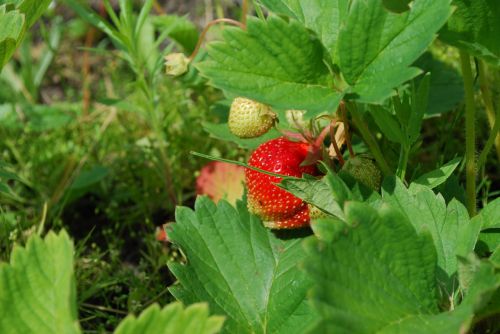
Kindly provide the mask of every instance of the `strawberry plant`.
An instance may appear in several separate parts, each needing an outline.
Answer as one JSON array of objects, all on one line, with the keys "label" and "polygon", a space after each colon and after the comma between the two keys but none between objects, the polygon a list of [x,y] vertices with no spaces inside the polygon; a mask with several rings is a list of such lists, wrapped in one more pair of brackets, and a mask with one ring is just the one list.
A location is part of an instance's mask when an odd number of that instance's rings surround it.
[{"label": "strawberry plant", "polygon": [[[459,333],[473,328],[477,322],[500,311],[493,300],[500,284],[498,261],[498,235],[493,232],[497,243],[487,246],[492,257],[479,259],[473,250],[489,228],[482,220],[499,219],[487,213],[498,210],[498,199],[489,203],[477,216],[472,161],[467,157],[475,148],[466,148],[467,189],[467,208],[456,199],[445,201],[442,195],[431,190],[446,182],[462,160],[457,158],[426,174],[408,177],[409,160],[421,143],[421,130],[428,108],[429,94],[433,89],[432,72],[424,75],[414,64],[442,30],[444,41],[470,49],[470,45],[456,40],[445,30],[456,26],[451,1],[411,1],[400,7],[389,1],[261,1],[270,13],[267,17],[258,9],[258,17],[248,17],[242,26],[224,28],[222,39],[206,44],[207,58],[190,64],[228,97],[242,96],[267,105],[277,114],[277,132],[258,141],[244,141],[224,134],[221,127],[234,125],[235,119],[230,113],[228,125],[206,126],[211,135],[254,149],[247,164],[236,163],[247,167],[247,207],[241,202],[235,209],[222,202],[215,206],[206,199],[198,198],[194,211],[182,207],[177,210],[176,223],[168,227],[171,241],[185,253],[187,265],[169,264],[179,283],[170,289],[176,298],[186,303],[208,301],[214,313],[227,315],[224,331],[231,332],[425,333],[430,332]],[[474,102],[467,83],[468,57],[464,48],[461,55],[468,111]],[[374,135],[378,132],[390,143],[399,145],[399,159],[391,161],[385,151],[389,146]],[[311,225],[313,235],[306,230],[271,232],[260,225],[273,228],[294,228]],[[466,147],[474,136],[470,111],[466,120]],[[355,137],[375,159],[359,153],[364,149],[351,145]],[[304,110],[299,115],[309,122],[291,120],[291,110]],[[309,149],[307,138],[320,138],[314,150]],[[307,235],[299,252],[295,245]],[[316,211],[312,222],[309,214],[310,206]],[[316,151],[316,159],[310,159],[310,151]],[[496,136],[494,128],[489,141]]]},{"label": "strawberry plant", "polygon": [[[115,9],[111,1],[104,1],[101,16],[78,0],[67,0],[70,7],[87,22],[104,32],[130,75],[133,90],[124,90],[134,98],[105,100],[104,105],[139,111],[151,136],[145,144],[152,152],[147,163],[154,167],[157,196],[163,196],[167,209],[181,203],[158,224],[156,252],[139,252],[143,258],[168,272],[169,282],[160,281],[161,292],[137,306],[137,290],[128,289],[127,310],[93,305],[89,298],[110,281],[78,285],[74,276],[86,277],[98,271],[80,257],[62,223],[60,233],[48,232],[44,238],[47,204],[40,224],[25,232],[26,244],[13,246],[9,262],[0,264],[0,333],[85,333],[85,323],[96,315],[81,317],[84,307],[124,315],[96,328],[123,333],[494,333],[500,331],[500,202],[497,177],[500,155],[489,154],[499,147],[500,107],[497,103],[500,59],[500,10],[495,0],[259,0],[242,2],[239,21],[225,16],[219,1],[216,19],[207,16],[200,34],[186,18],[150,13],[161,5],[155,0],[146,0],[136,14],[131,2],[120,0]],[[185,103],[210,103],[212,116],[189,127],[187,138],[197,138],[190,155],[173,161],[179,125],[168,123],[176,116],[187,119],[187,115],[168,110],[163,95],[177,82],[195,98]],[[188,159],[212,159],[198,173],[189,195],[176,188],[186,174]],[[10,196],[9,201],[15,201],[13,187],[26,181],[1,163],[0,192]],[[95,166],[94,171],[72,183],[74,195],[105,178],[111,171]],[[0,226],[3,239],[13,239],[11,223]],[[206,150],[209,136],[227,144]],[[213,92],[214,99],[195,99],[203,91]],[[148,281],[159,277],[152,271],[141,273]],[[14,5],[7,5],[4,11],[19,12]],[[150,198],[143,201],[144,210],[148,210]]]}]

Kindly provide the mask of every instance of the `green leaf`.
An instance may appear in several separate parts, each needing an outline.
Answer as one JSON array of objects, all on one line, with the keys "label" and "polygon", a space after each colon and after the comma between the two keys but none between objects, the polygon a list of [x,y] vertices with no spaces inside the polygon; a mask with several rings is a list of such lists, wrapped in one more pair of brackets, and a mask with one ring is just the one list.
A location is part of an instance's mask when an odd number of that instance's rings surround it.
[{"label": "green leaf", "polygon": [[402,13],[410,9],[409,5],[412,0],[382,0],[382,2],[385,8],[393,12],[398,13]]},{"label": "green leaf", "polygon": [[450,111],[457,107],[464,99],[464,94],[463,81],[460,73],[452,66],[435,58],[430,52],[427,52],[416,61],[415,65],[427,72],[431,73],[428,101],[427,107],[425,111],[425,116],[433,116]]},{"label": "green leaf", "polygon": [[493,228],[500,228],[500,198],[496,198],[496,199],[486,205],[480,212],[476,217],[481,221],[481,230]]},{"label": "green leaf", "polygon": [[447,295],[451,295],[456,287],[456,274],[458,267],[457,256],[465,256],[473,251],[479,234],[480,224],[477,220],[470,220],[466,209],[461,203],[454,199],[446,206],[444,199],[440,194],[436,195],[427,187],[419,187],[417,192],[406,189],[399,179],[394,178],[384,183],[382,193],[383,201],[404,213],[408,219],[418,231],[429,231],[432,236],[438,257],[438,265],[440,269],[438,273],[438,280]]},{"label": "green leaf", "polygon": [[395,323],[385,328],[380,333],[388,334],[391,333],[434,334],[447,333],[463,333],[467,332],[471,325],[474,314],[480,312],[482,306],[490,300],[495,291],[500,285],[500,276],[490,263],[484,262],[479,265],[476,273],[474,274],[470,288],[461,304],[452,311],[434,315],[418,316],[411,316],[400,322]]},{"label": "green leaf", "polygon": [[8,61],[14,52],[17,42],[13,39],[6,39],[0,41],[0,71],[3,67]]},{"label": "green leaf", "polygon": [[4,13],[0,12],[0,27],[3,27],[0,30],[0,71],[10,58],[14,52],[23,29],[24,21],[24,15],[15,9],[14,11]]},{"label": "green leaf", "polygon": [[198,31],[196,26],[186,17],[182,17],[175,15],[162,15],[158,16],[153,16],[153,24],[158,28],[162,34],[166,34],[185,49],[188,52],[192,52],[194,49],[198,40]]},{"label": "green leaf", "polygon": [[372,195],[376,198],[375,193],[368,189],[360,190],[353,186],[351,190],[344,180],[337,174],[333,172],[325,165],[326,173],[320,180],[313,177],[298,178],[292,177],[287,177],[282,179],[278,186],[284,189],[308,203],[312,204],[328,214],[344,219],[343,207],[346,201],[351,200],[373,200]]},{"label": "green leaf", "polygon": [[500,45],[497,38],[500,34],[500,7],[497,0],[455,0],[453,3],[456,9],[445,28],[440,32],[440,38],[450,44],[467,50],[473,55],[481,58],[496,66],[500,66]]},{"label": "green leaf", "polygon": [[410,66],[425,50],[433,40],[436,33],[446,21],[451,13],[450,1],[420,0],[415,0],[410,11],[400,14],[391,13],[385,10],[380,0],[354,0],[351,5],[348,18],[345,26],[340,32],[338,43],[338,47],[340,59],[340,68],[346,81],[351,85],[351,89],[362,102],[373,103],[380,103],[386,98],[393,94],[393,89],[419,74],[420,70]]},{"label": "green leaf", "polygon": [[95,165],[89,170],[84,171],[79,174],[69,188],[71,190],[76,190],[86,188],[99,182],[105,178],[109,173],[109,169],[103,166]]},{"label": "green leaf", "polygon": [[343,220],[344,216],[342,208],[345,201],[351,196],[351,192],[338,176],[331,173],[329,173],[319,180],[312,178],[294,178],[290,177],[281,179],[283,180],[277,185],[308,203],[312,204],[322,210]]},{"label": "green leaf", "polygon": [[113,42],[118,47],[122,49],[126,49],[128,42],[127,38],[110,24],[98,15],[91,9],[81,4],[80,4],[78,0],[67,0],[66,2],[69,7],[74,11],[83,19],[89,23],[93,25],[108,35]]},{"label": "green leaf", "polygon": [[145,334],[160,334],[164,333],[187,334],[195,333],[206,334],[214,334],[219,332],[224,322],[224,318],[219,316],[210,316],[207,304],[195,304],[185,308],[180,302],[175,302],[161,309],[157,304],[152,305],[142,312],[138,318],[132,315],[127,316],[119,325],[114,333],[117,334],[134,334],[138,333]]},{"label": "green leaf", "polygon": [[244,139],[238,137],[230,132],[229,128],[227,123],[218,124],[207,122],[203,122],[202,125],[204,130],[210,134],[214,138],[222,140],[227,141],[233,142],[242,148],[249,149],[254,149],[263,143],[270,140],[281,136],[282,134],[275,129],[274,128],[265,134],[261,136],[256,138]]},{"label": "green leaf", "polygon": [[422,121],[428,105],[431,75],[429,74],[424,75],[417,88],[413,85],[412,86],[412,96],[411,113],[409,119],[407,128],[407,132],[408,144],[411,145],[415,143],[419,137],[421,129]]},{"label": "green leaf", "polygon": [[304,110],[319,112],[335,110],[339,104],[342,94],[333,90],[330,73],[323,61],[323,47],[319,41],[311,36],[309,31],[301,24],[294,20],[287,22],[277,17],[270,17],[265,21],[249,17],[246,31],[239,28],[228,27],[223,31],[224,41],[210,43],[207,47],[209,56],[207,60],[197,64],[201,74],[207,77],[215,87],[225,90],[230,94],[246,97],[269,105],[276,108]]},{"label": "green leaf", "polygon": [[333,241],[325,242],[310,238],[306,244],[310,257],[306,265],[307,271],[316,284],[313,290],[313,302],[322,317],[322,321],[315,331],[327,333],[375,333],[390,324],[404,319],[411,315],[425,315],[437,312],[437,303],[435,282],[436,268],[436,254],[429,234],[418,234],[405,217],[396,210],[387,208],[377,211],[362,203],[348,202],[345,209],[348,224],[352,227],[339,232]]},{"label": "green leaf", "polygon": [[474,315],[491,297],[500,284],[500,273],[488,262],[481,263],[474,275],[462,303],[452,311],[439,313],[435,282],[437,274],[436,253],[431,239],[427,232],[417,233],[406,217],[397,210],[386,206],[376,210],[362,203],[349,202],[344,209],[348,224],[341,227],[337,224],[323,224],[324,236],[329,228],[331,237],[321,240],[311,238],[306,241],[306,251],[311,255],[305,269],[316,283],[312,291],[313,303],[320,313],[322,320],[312,332],[335,333],[436,333],[464,333],[469,329]]},{"label": "green leaf", "polygon": [[35,235],[29,239],[25,248],[15,247],[11,256],[10,264],[0,263],[0,332],[5,334],[14,333],[31,333],[35,334],[52,333],[80,333],[77,317],[74,275],[73,270],[73,245],[67,234],[63,231],[57,235],[51,232],[43,240]]},{"label": "green leaf", "polygon": [[471,255],[468,259],[473,258],[473,263],[470,263],[471,272],[466,274],[472,276],[465,292],[466,297],[460,305],[459,308],[468,308],[476,313],[487,314],[494,314],[500,312],[500,299],[497,298],[500,296],[500,272],[498,269],[498,264],[491,261],[481,261]]},{"label": "green leaf", "polygon": [[244,204],[239,202],[236,209],[223,200],[216,205],[206,197],[198,197],[194,211],[184,207],[179,207],[176,212],[176,222],[168,233],[170,239],[181,248],[187,259],[187,264],[169,263],[169,268],[180,282],[169,289],[175,297],[187,304],[202,301],[208,302],[213,313],[226,315],[225,331],[229,333],[273,333],[277,332],[300,333],[314,321],[316,316],[305,299],[312,282],[299,269],[297,265],[305,256],[301,246],[301,239],[292,237],[282,240],[266,229],[256,217],[249,214]]},{"label": "green leaf", "polygon": [[2,28],[0,31],[0,42],[6,39],[10,39],[17,40],[21,34],[24,21],[24,15],[17,10],[16,10],[5,13],[0,13],[0,25]]},{"label": "green leaf", "polygon": [[380,106],[372,106],[369,110],[371,116],[384,135],[391,141],[403,145],[406,143],[406,138],[396,116],[392,114],[389,110]]},{"label": "green leaf", "polygon": [[454,159],[437,169],[422,175],[412,182],[410,186],[410,191],[412,191],[417,184],[428,187],[432,189],[440,185],[446,181],[452,174],[461,162],[462,158],[458,157]]},{"label": "green leaf", "polygon": [[493,253],[491,255],[489,259],[491,262],[495,264],[495,265],[500,267],[500,245],[498,246],[497,246]]},{"label": "green leaf", "polygon": [[337,51],[336,47],[340,28],[344,23],[347,17],[349,0],[332,0],[328,1],[318,0],[260,0],[264,5],[272,11],[290,16],[301,22],[308,28],[315,32],[331,55],[333,62],[336,63],[338,59]]},{"label": "green leaf", "polygon": [[500,245],[500,198],[497,198],[481,210],[479,214],[474,217],[474,221],[476,219],[481,226],[481,233],[479,239],[481,243],[486,245],[489,251],[492,252],[496,250]]},{"label": "green leaf", "polygon": [[48,7],[52,0],[24,0],[19,4],[18,8],[20,12],[25,14],[26,19],[26,23],[25,28],[27,30],[32,27],[34,23],[38,20]]}]

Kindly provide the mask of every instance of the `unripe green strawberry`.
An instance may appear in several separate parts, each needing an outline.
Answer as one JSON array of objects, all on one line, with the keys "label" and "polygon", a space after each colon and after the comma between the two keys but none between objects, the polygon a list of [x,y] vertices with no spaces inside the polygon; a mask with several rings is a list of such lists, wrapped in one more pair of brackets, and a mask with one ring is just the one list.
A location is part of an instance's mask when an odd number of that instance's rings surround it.
[{"label": "unripe green strawberry", "polygon": [[229,130],[235,135],[241,138],[252,138],[260,136],[266,133],[274,124],[276,116],[268,106],[252,100],[240,97],[238,97],[232,102],[228,122]]},{"label": "unripe green strawberry", "polygon": [[182,53],[173,53],[166,56],[165,57],[166,74],[174,76],[179,76],[187,72],[190,61],[188,57],[187,57]]},{"label": "unripe green strawberry", "polygon": [[365,155],[358,155],[346,161],[346,162],[340,171],[352,176],[355,180],[369,188],[370,188],[376,191],[380,190],[381,181],[382,177],[381,172],[375,162],[369,156]]}]

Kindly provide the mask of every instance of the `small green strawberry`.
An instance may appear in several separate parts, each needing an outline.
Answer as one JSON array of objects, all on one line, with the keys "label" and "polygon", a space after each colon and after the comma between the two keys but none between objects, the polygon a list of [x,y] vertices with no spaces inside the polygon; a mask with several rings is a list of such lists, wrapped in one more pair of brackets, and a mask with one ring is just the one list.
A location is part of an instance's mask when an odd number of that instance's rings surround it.
[{"label": "small green strawberry", "polygon": [[235,135],[241,138],[252,138],[260,136],[266,133],[274,124],[276,118],[276,114],[272,112],[270,107],[255,101],[246,98],[238,97],[232,102],[228,122],[229,130]]},{"label": "small green strawberry", "polygon": [[380,170],[376,164],[370,156],[366,155],[358,155],[354,157],[347,160],[343,167],[342,167],[341,171],[352,176],[355,180],[369,188],[378,191],[380,188],[382,176]]},{"label": "small green strawberry", "polygon": [[179,76],[187,72],[190,61],[183,53],[173,53],[166,56],[165,57],[166,74],[173,76]]}]

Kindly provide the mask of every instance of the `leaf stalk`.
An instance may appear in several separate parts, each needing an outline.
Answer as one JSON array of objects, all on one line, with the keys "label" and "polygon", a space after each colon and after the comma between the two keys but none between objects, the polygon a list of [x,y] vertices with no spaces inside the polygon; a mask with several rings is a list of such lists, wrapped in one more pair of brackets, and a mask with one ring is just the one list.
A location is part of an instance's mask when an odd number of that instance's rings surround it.
[{"label": "leaf stalk", "polygon": [[470,57],[466,51],[460,49],[460,59],[463,78],[464,82],[465,98],[465,142],[466,176],[466,180],[467,208],[471,217],[476,214],[476,174],[475,151],[475,111],[474,88]]},{"label": "leaf stalk", "polygon": [[349,110],[351,113],[354,124],[360,133],[363,139],[368,146],[378,165],[384,175],[388,176],[392,174],[391,170],[376,140],[370,131],[368,126],[365,121],[362,114],[358,111],[355,104],[350,104]]}]

